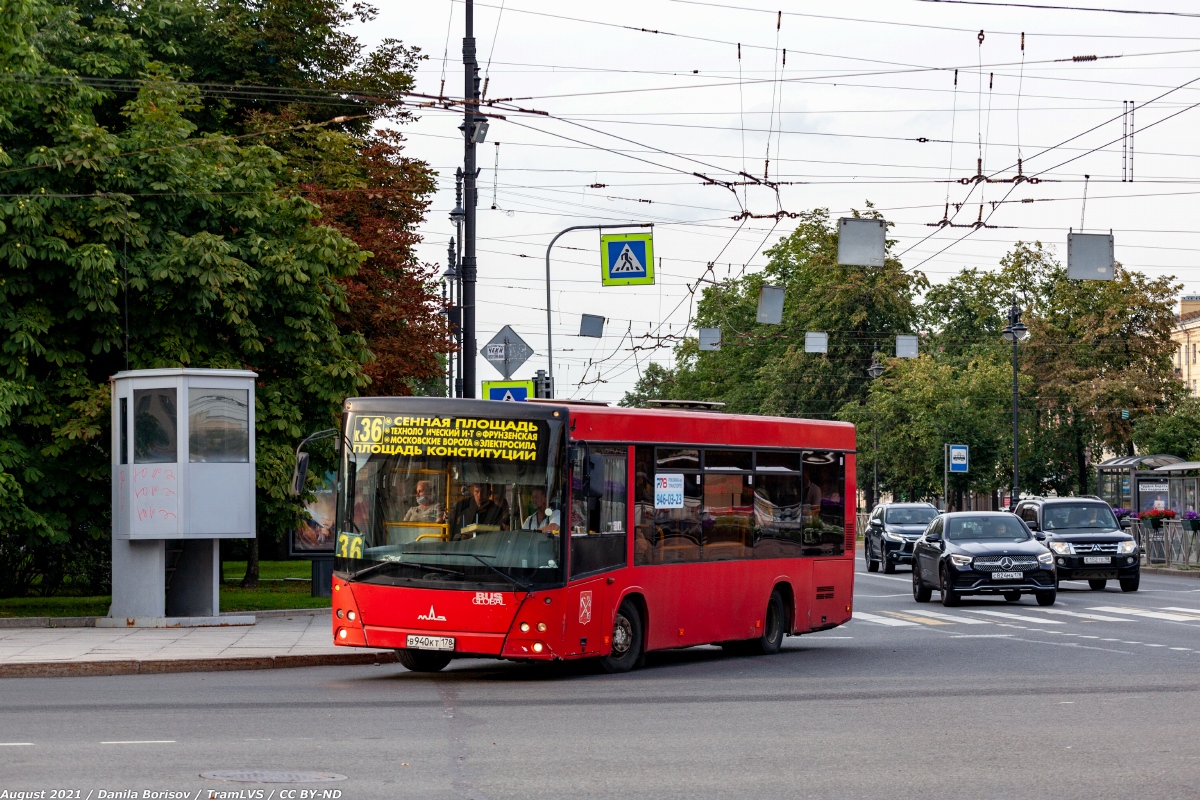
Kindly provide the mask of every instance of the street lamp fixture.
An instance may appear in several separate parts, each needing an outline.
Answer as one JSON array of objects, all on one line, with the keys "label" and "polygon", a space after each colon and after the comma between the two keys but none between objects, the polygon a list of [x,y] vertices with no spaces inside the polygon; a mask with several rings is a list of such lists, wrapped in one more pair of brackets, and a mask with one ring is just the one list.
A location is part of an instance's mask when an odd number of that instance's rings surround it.
[{"label": "street lamp fixture", "polygon": [[1019,432],[1018,421],[1018,344],[1028,336],[1028,329],[1021,321],[1021,313],[1015,293],[1008,314],[1008,324],[1002,331],[1003,338],[1012,345],[1012,367],[1013,371],[1012,394],[1013,458],[1013,479],[1010,503],[1010,510],[1014,510],[1019,496],[1019,474],[1018,451]]},{"label": "street lamp fixture", "polygon": [[[878,450],[877,419],[873,423],[873,448],[874,464],[873,469],[874,473],[873,494],[873,499],[875,503],[879,503],[878,472]],[[871,363],[866,371],[871,380],[873,381],[881,377],[886,368],[879,362],[879,353],[876,349],[873,353]]]}]

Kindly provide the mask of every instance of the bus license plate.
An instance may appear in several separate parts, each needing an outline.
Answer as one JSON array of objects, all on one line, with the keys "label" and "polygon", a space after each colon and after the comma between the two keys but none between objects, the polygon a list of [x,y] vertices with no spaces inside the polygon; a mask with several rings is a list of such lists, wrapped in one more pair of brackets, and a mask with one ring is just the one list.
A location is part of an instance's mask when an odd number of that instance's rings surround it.
[{"label": "bus license plate", "polygon": [[449,651],[455,650],[455,639],[452,637],[437,637],[411,634],[407,636],[407,649],[419,649]]},{"label": "bus license plate", "polygon": [[1020,580],[1024,577],[1023,572],[992,572],[992,580]]},{"label": "bus license plate", "polygon": [[1092,556],[1083,558],[1085,564],[1111,564],[1111,557],[1107,556]]}]

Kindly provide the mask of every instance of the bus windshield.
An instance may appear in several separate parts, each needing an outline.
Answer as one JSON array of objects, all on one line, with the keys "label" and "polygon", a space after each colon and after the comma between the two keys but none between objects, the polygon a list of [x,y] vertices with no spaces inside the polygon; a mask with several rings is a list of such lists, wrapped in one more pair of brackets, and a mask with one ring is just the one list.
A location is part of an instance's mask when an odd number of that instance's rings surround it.
[{"label": "bus windshield", "polygon": [[562,584],[564,562],[560,531],[565,488],[565,446],[562,421],[526,413],[514,418],[413,413],[398,400],[390,413],[367,411],[346,414],[339,476],[335,570],[342,578],[388,584],[461,589],[527,589]]}]

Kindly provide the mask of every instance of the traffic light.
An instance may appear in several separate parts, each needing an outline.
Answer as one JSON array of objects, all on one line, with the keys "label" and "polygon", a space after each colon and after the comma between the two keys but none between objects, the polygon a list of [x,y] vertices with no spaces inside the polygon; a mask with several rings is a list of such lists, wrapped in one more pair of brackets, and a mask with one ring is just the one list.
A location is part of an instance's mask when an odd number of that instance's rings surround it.
[{"label": "traffic light", "polygon": [[553,377],[548,375],[545,370],[536,370],[534,379],[535,397],[539,399],[553,399],[554,394]]}]

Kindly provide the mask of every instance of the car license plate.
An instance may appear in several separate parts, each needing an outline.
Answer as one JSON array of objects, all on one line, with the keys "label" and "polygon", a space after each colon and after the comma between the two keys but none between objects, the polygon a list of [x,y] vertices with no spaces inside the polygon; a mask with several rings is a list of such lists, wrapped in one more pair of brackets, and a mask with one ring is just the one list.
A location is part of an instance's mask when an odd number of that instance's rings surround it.
[{"label": "car license plate", "polygon": [[455,639],[452,637],[439,637],[409,634],[407,637],[407,648],[412,649],[419,649],[449,651],[455,650]]},{"label": "car license plate", "polygon": [[1111,564],[1111,557],[1107,556],[1091,556],[1083,558],[1084,564]]},{"label": "car license plate", "polygon": [[1024,577],[1023,572],[992,572],[992,580],[1020,580]]}]

